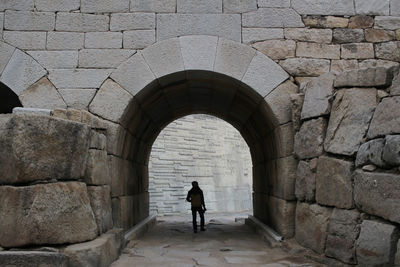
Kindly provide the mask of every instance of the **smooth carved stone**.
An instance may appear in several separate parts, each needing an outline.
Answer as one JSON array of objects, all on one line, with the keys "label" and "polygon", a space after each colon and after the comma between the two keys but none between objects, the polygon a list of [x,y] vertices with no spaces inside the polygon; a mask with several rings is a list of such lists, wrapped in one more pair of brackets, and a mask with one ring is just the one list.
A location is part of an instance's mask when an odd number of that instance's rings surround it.
[{"label": "smooth carved stone", "polygon": [[48,78],[57,88],[88,88],[90,89],[95,88],[99,88],[109,75],[112,70],[106,69],[56,69],[54,70],[50,70]]},{"label": "smooth carved stone", "polygon": [[301,114],[302,108],[304,101],[304,94],[291,94],[290,97],[292,119],[293,127],[294,131],[298,131],[300,129],[301,123]]},{"label": "smooth carved stone", "polygon": [[400,164],[400,135],[387,135],[385,139],[385,145],[383,149],[383,152],[382,157],[384,161],[393,166],[399,166]]},{"label": "smooth carved stone", "polygon": [[285,238],[290,238],[294,236],[295,228],[295,216],[296,202],[292,201],[288,201],[277,198],[270,196],[268,199],[268,205],[269,213],[275,215],[270,218],[269,222],[274,229],[281,235]]},{"label": "smooth carved stone", "polygon": [[364,40],[364,31],[361,29],[351,29],[343,28],[345,29],[337,28],[339,29],[334,29],[333,34],[333,42],[341,44],[342,43],[356,43],[363,42]]},{"label": "smooth carved stone", "polygon": [[81,12],[86,13],[90,13],[121,12],[128,12],[129,10],[129,5],[130,0],[114,0],[111,2],[107,0],[82,0],[81,3]]},{"label": "smooth carved stone", "polygon": [[115,13],[111,15],[110,26],[110,30],[113,31],[139,30],[151,30],[155,29],[155,22],[156,18],[154,13]]},{"label": "smooth carved stone", "polygon": [[308,77],[319,76],[329,71],[330,65],[330,60],[324,59],[299,58],[290,58],[285,60],[279,62],[279,64],[288,72],[294,76],[299,76]]},{"label": "smooth carved stone", "polygon": [[35,8],[39,11],[69,11],[78,10],[80,6],[80,0],[72,0],[68,1],[58,0],[36,0],[35,3]]},{"label": "smooth carved stone", "polygon": [[320,29],[298,28],[285,28],[284,30],[285,38],[287,39],[291,39],[299,41],[307,42],[326,43],[331,43],[332,41],[332,30],[330,29]]},{"label": "smooth carved stone", "polygon": [[[0,55],[0,75],[6,66],[14,52],[15,48],[10,45],[7,44],[7,43],[0,41],[0,51],[2,51],[2,53]],[[1,20],[1,15],[0,18]],[[1,35],[1,31],[0,33]]]},{"label": "smooth carved stone", "polygon": [[360,217],[360,213],[356,210],[347,210],[339,209],[335,208],[330,219],[328,230],[328,235],[326,243],[326,248],[325,253],[327,256],[335,258],[343,262],[352,264],[356,263],[355,243],[360,231],[360,225],[359,227]]},{"label": "smooth carved stone", "polygon": [[[296,176],[295,194],[297,199],[301,201],[314,201],[315,197],[316,182],[316,178],[315,169],[312,169],[309,163],[305,161],[300,161],[297,167]],[[314,161],[317,159],[313,159]]]},{"label": "smooth carved stone", "polygon": [[30,31],[4,31],[3,33],[3,37],[4,41],[11,45],[20,49],[27,50],[45,50],[46,48],[46,32]]},{"label": "smooth carved stone", "polygon": [[348,209],[353,207],[353,199],[352,176],[352,162],[326,157],[319,157],[318,162],[316,181],[316,199],[317,203],[324,205]]},{"label": "smooth carved stone", "polygon": [[136,30],[132,31],[126,31],[124,32],[123,43],[123,48],[141,49],[146,48],[146,47],[151,45],[156,42],[155,38],[155,30]]},{"label": "smooth carved stone", "polygon": [[90,102],[91,102],[97,91],[96,89],[60,89],[58,90],[65,102],[69,108],[82,109],[83,109],[87,110]]},{"label": "smooth carved stone", "polygon": [[331,1],[327,0],[293,0],[291,4],[294,9],[300,14],[313,15],[354,15],[355,13],[354,6],[352,1],[342,0]]},{"label": "smooth carved stone", "polygon": [[296,46],[296,42],[291,40],[266,40],[268,41],[258,42],[252,45],[253,47],[259,51],[272,59],[282,59],[291,58],[295,57]]},{"label": "smooth carved stone", "polygon": [[257,11],[249,12],[242,14],[242,26],[245,27],[275,28],[294,27],[303,27],[304,25],[301,18],[299,14],[296,13],[293,9],[289,8],[259,8]]},{"label": "smooth carved stone", "polygon": [[376,57],[382,59],[390,60],[395,61],[400,61],[400,52],[399,54],[400,48],[400,42],[398,41],[394,42],[389,42],[376,44]]},{"label": "smooth carved stone", "polygon": [[365,38],[367,42],[378,43],[382,42],[386,42],[391,41],[395,39],[395,33],[392,31],[388,31],[380,29],[366,29],[365,32]]},{"label": "smooth carved stone", "polygon": [[400,178],[399,174],[365,172],[357,170],[354,177],[354,197],[355,203],[359,209],[373,215],[379,216],[388,220],[399,223],[400,221],[400,193],[398,189],[398,182]]},{"label": "smooth carved stone", "polygon": [[49,116],[44,116],[21,114],[22,115],[4,116],[0,117],[0,129],[1,133],[0,142],[0,179],[1,183],[6,184],[25,183],[39,180],[52,179],[80,179],[84,173],[88,148],[88,143],[90,131],[89,127],[83,124],[54,118]]},{"label": "smooth carved stone", "polygon": [[84,47],[84,39],[85,33],[65,32],[48,32],[47,35],[47,42],[46,46],[47,50],[73,50],[80,49]]},{"label": "smooth carved stone", "polygon": [[[223,0],[223,12],[226,13],[243,13],[257,10],[257,0]],[[264,6],[260,6],[260,3],[258,3],[261,8],[262,7]],[[289,7],[287,6],[280,6],[283,7]],[[287,0],[283,0],[286,1],[287,3]]]},{"label": "smooth carved stone", "polygon": [[378,104],[371,122],[371,125],[368,132],[368,138],[374,138],[381,135],[395,134],[400,133],[400,96],[391,97],[385,98]]},{"label": "smooth carved stone", "polygon": [[372,164],[376,165],[380,167],[385,167],[386,164],[383,162],[382,157],[383,150],[385,142],[386,141],[382,138],[378,138],[380,139],[375,139],[367,142],[361,145],[357,153],[356,161],[355,163],[357,167],[366,165],[367,164]]},{"label": "smooth carved stone", "polygon": [[283,34],[283,29],[277,28],[243,28],[242,31],[242,42],[246,44],[250,44],[256,42],[267,40],[276,39],[282,39],[284,35]]},{"label": "smooth carved stone", "polygon": [[101,48],[105,49],[110,48],[122,48],[122,44],[123,34],[120,32],[88,32],[90,33],[85,33],[85,48]]},{"label": "smooth carved stone", "polygon": [[296,172],[297,162],[293,156],[288,157],[280,158],[276,160],[276,177],[270,182],[272,187],[271,192],[274,196],[282,199],[289,200],[295,200],[295,188]]},{"label": "smooth carved stone", "polygon": [[111,184],[108,168],[107,155],[106,151],[94,149],[90,149],[88,154],[87,161],[87,167],[85,177],[85,183],[92,185],[98,185]]},{"label": "smooth carved stone", "polygon": [[31,266],[50,267],[50,266],[67,267],[68,265],[68,257],[60,253],[54,252],[30,251],[5,251],[0,253],[0,266]]},{"label": "smooth carved stone", "polygon": [[41,12],[19,11],[7,10],[5,13],[5,20],[4,27],[6,30],[23,31],[50,31],[54,30],[55,24],[55,14],[50,12]]},{"label": "smooth carved stone", "polygon": [[363,29],[372,27],[374,23],[374,18],[370,16],[361,15],[357,15],[350,18],[348,27],[351,28],[355,28],[355,29],[359,28]]},{"label": "smooth carved stone", "polygon": [[331,208],[322,207],[316,204],[310,205],[306,203],[298,202],[296,210],[296,228],[295,237],[298,242],[303,246],[311,249],[321,254],[324,252],[328,227],[329,219],[332,212]]},{"label": "smooth carved stone", "polygon": [[82,32],[104,32],[109,30],[109,23],[110,19],[109,16],[103,15],[86,14],[82,13],[78,13],[58,12],[56,19],[56,31]]},{"label": "smooth carved stone", "polygon": [[202,13],[222,13],[222,0],[177,0],[177,13],[187,13],[191,14]]},{"label": "smooth carved stone", "polygon": [[326,120],[323,118],[319,118],[313,120],[305,121],[301,127],[299,132],[296,133],[294,143],[294,151],[298,158],[301,159],[317,157],[323,153],[323,141],[325,137],[326,128],[327,124]]},{"label": "smooth carved stone", "polygon": [[326,73],[317,78],[315,78],[306,84],[304,89],[305,91],[305,97],[302,111],[301,115],[301,119],[305,119],[310,118],[317,117],[329,114],[331,109],[331,105],[330,101],[333,96],[333,83],[335,79],[335,75],[331,73]]},{"label": "smooth carved stone", "polygon": [[376,93],[376,89],[346,89],[338,92],[334,101],[324,144],[325,150],[331,153],[351,156],[352,155],[357,152],[360,145],[363,141],[377,103]]},{"label": "smooth carved stone", "polygon": [[368,15],[389,15],[389,0],[376,1],[374,0],[355,0],[355,4],[356,12],[357,14]]},{"label": "smooth carved stone", "polygon": [[81,242],[95,238],[97,235],[97,227],[87,192],[86,184],[77,182],[70,182],[68,183],[54,183],[20,187],[4,186],[0,187],[0,213],[1,217],[0,226],[2,230],[0,234],[0,245],[4,247],[16,247],[29,245],[48,244],[60,244]]},{"label": "smooth carved stone", "polygon": [[75,68],[77,67],[78,59],[78,52],[76,51],[29,51],[28,54],[30,55],[41,64],[44,68],[49,69],[62,69]]},{"label": "smooth carved stone", "polygon": [[136,53],[136,50],[124,49],[83,49],[79,51],[79,57],[78,68],[114,68],[118,67],[121,63],[125,61],[131,56]]},{"label": "smooth carved stone", "polygon": [[357,248],[356,248],[358,264],[364,266],[393,266],[393,255],[395,251],[399,235],[398,229],[393,225],[375,221],[369,220],[364,220],[361,226],[361,230],[360,235],[357,241]]},{"label": "smooth carved stone", "polygon": [[93,210],[97,225],[100,234],[105,233],[113,227],[112,216],[111,203],[110,186],[88,186],[87,188],[89,196],[91,206]]},{"label": "smooth carved stone", "polygon": [[393,77],[393,72],[385,68],[380,67],[378,68],[373,68],[353,70],[348,71],[338,74],[335,80],[334,85],[336,87],[387,87],[391,84]]},{"label": "smooth carved stone", "polygon": [[308,16],[304,18],[303,17],[303,21],[305,25],[305,26],[315,28],[345,28],[348,26],[349,20],[348,18],[329,16],[322,16],[324,17],[318,16]]}]

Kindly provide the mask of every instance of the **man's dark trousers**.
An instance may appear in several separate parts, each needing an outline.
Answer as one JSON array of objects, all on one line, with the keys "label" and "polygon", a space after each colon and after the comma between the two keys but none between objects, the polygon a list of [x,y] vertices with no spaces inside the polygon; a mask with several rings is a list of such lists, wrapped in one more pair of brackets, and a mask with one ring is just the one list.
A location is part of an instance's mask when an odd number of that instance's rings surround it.
[{"label": "man's dark trousers", "polygon": [[198,212],[200,216],[200,221],[202,231],[204,228],[204,223],[205,225],[204,218],[204,209],[203,211],[202,207],[192,207],[192,211],[193,223],[193,228],[196,233],[197,229],[197,212]]}]

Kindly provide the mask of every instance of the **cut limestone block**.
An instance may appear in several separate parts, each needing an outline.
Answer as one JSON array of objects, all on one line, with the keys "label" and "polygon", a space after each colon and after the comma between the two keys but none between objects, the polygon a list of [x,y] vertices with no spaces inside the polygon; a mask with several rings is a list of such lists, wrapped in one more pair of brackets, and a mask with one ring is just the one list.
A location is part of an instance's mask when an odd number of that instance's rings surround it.
[{"label": "cut limestone block", "polygon": [[96,219],[97,226],[100,234],[104,233],[111,229],[113,225],[112,219],[111,200],[110,190],[110,186],[88,186],[87,188],[91,205]]}]

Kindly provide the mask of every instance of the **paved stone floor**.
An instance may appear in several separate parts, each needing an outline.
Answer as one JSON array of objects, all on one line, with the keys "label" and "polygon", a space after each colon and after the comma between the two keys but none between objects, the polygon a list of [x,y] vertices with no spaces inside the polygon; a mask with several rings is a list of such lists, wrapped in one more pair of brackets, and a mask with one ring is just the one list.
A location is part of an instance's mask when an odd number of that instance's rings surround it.
[{"label": "paved stone floor", "polygon": [[210,214],[206,214],[206,232],[193,233],[190,219],[190,215],[185,216],[163,217],[157,218],[157,224],[139,240],[132,241],[124,250],[119,259],[110,266],[115,267],[140,266],[226,266],[232,265],[241,266],[266,266],[270,267],[291,266],[323,266],[306,257],[307,253],[297,245],[286,242],[280,247],[273,248],[266,243],[241,220],[236,221],[233,215],[217,216]]}]

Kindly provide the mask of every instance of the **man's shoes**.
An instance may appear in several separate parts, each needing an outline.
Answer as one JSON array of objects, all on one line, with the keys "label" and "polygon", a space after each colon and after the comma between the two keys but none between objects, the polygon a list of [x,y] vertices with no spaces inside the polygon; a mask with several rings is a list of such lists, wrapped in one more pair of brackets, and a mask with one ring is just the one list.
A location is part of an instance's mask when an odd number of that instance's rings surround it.
[{"label": "man's shoes", "polygon": [[206,229],[205,228],[201,228],[201,231],[205,231]]},{"label": "man's shoes", "polygon": [[194,233],[197,233],[197,229],[194,229]]}]

